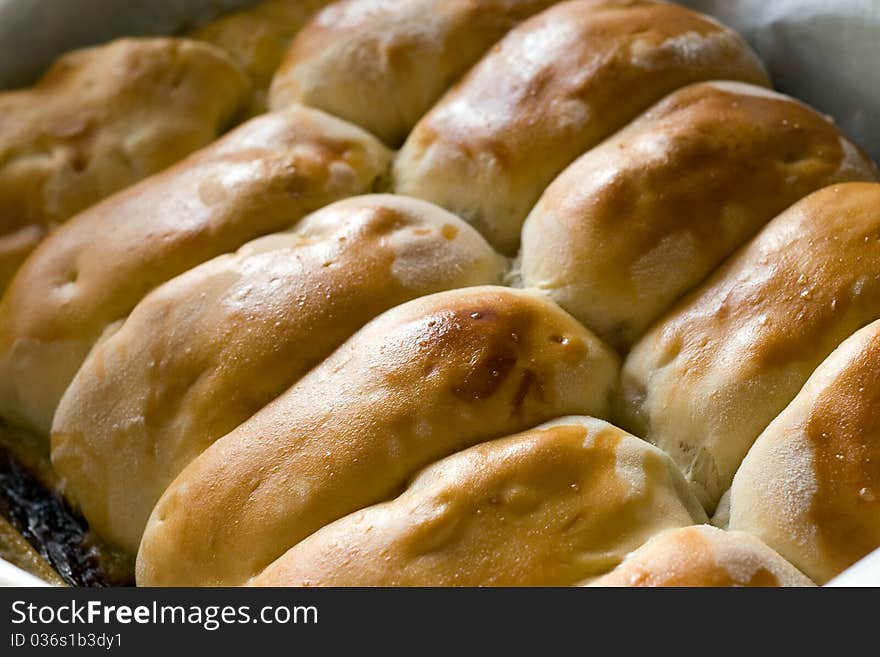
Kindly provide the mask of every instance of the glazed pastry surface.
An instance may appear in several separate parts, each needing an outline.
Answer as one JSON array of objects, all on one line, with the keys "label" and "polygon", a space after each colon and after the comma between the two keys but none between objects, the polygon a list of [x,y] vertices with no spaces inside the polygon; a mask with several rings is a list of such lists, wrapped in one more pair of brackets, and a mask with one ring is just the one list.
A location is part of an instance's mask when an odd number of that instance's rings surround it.
[{"label": "glazed pastry surface", "polygon": [[516,253],[523,221],[546,186],[573,160],[623,126],[668,93],[691,82],[715,79],[732,79],[762,85],[769,84],[762,65],[740,37],[724,27],[682,7],[660,2],[621,0],[576,0],[557,4],[513,29],[418,123],[394,161],[393,188],[398,193],[420,197],[447,208],[474,224],[497,249],[506,254]]},{"label": "glazed pastry surface", "polygon": [[470,226],[446,211],[421,201],[391,195],[358,197],[337,202],[307,217],[292,231],[259,238],[231,254],[211,260],[161,286],[143,300],[116,333],[95,347],[67,390],[53,421],[51,459],[67,491],[103,536],[135,553],[150,512],[164,490],[189,461],[290,387],[359,328],[381,312],[413,298],[446,289],[499,282],[505,263]]},{"label": "glazed pastry surface", "polygon": [[129,38],[67,54],[59,59],[32,88],[0,93],[0,293],[9,283],[19,266],[48,233],[80,211],[115,192],[165,168],[207,144],[232,125],[246,103],[248,81],[231,59],[218,49],[202,43],[174,38]]},{"label": "glazed pastry surface", "polygon": [[754,533],[819,583],[824,583],[875,549],[880,541],[880,383],[876,375],[880,356],[880,323],[875,321],[846,340],[817,368],[799,394],[759,437],[737,473],[731,490],[730,527]]},{"label": "glazed pastry surface", "polygon": [[546,290],[552,298],[616,348],[626,352],[654,320],[716,268],[727,256],[779,213],[813,191],[838,182],[879,179],[875,165],[838,131],[829,119],[793,99],[754,86],[727,82],[693,84],[673,93],[601,145],[587,152],[554,180],[531,213],[523,230],[522,271],[524,285]]},{"label": "glazed pastry surface", "polygon": [[[71,584],[132,582],[160,586],[464,586],[806,586],[824,583],[880,544],[873,364],[880,305],[880,171],[828,116],[773,90],[763,66],[742,37],[715,20],[674,3],[649,0],[264,0],[173,37],[124,39],[67,54],[32,88],[0,94],[0,455],[34,475],[33,508],[59,512],[50,532],[29,532],[31,515],[18,513],[15,525]],[[113,576],[88,560],[106,549]],[[76,562],[89,579],[69,577],[63,564]]]},{"label": "glazed pastry surface", "polygon": [[29,259],[0,303],[0,415],[18,425],[47,437],[59,399],[93,346],[106,331],[115,329],[144,296],[161,283],[209,259],[235,249],[255,237],[291,227],[307,213],[340,198],[368,192],[386,172],[390,155],[378,140],[354,126],[317,111],[299,107],[255,118],[168,170],[118,194],[84,212],[51,235]]},{"label": "glazed pastry surface", "polygon": [[880,315],[880,183],[849,183],[828,187],[803,199],[771,222],[699,287],[680,301],[645,334],[625,360],[616,407],[616,419],[624,427],[669,452],[693,484],[708,511],[714,508],[755,439],[795,396],[816,367],[850,334]]},{"label": "glazed pastry surface", "polygon": [[302,539],[331,521],[395,495],[418,470],[444,456],[484,441],[522,431],[559,416],[581,414],[606,417],[618,369],[617,359],[604,344],[551,302],[529,292],[491,286],[443,292],[411,301],[380,315],[265,409],[213,444],[178,476],[156,505],[139,548],[137,576],[140,584],[236,585],[244,583]]},{"label": "glazed pastry surface", "polygon": [[603,421],[585,417],[569,417],[511,437],[487,442],[449,457],[420,472],[400,498],[356,512],[322,528],[274,562],[252,582],[259,586],[536,586],[569,585],[614,566],[629,551],[663,528],[684,526],[703,517],[703,511],[672,462],[664,453]]}]

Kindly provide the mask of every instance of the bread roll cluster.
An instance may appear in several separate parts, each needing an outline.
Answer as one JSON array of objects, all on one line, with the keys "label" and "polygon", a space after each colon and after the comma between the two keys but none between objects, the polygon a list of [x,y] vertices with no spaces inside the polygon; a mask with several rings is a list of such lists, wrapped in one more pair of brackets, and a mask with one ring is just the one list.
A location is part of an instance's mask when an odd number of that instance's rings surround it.
[{"label": "bread roll cluster", "polygon": [[68,54],[60,58],[32,88],[0,94],[0,289],[7,285],[18,267],[51,230],[96,202],[164,168],[209,143],[231,125],[247,101],[249,85],[246,76],[223,51],[201,43],[179,39],[159,38],[151,39],[125,39]]},{"label": "bread roll cluster", "polygon": [[22,267],[0,304],[0,413],[21,427],[47,434],[61,396],[96,341],[115,328],[152,289],[206,260],[236,249],[253,238],[290,227],[310,211],[341,198],[370,191],[386,170],[391,154],[377,139],[353,125],[306,107],[293,107],[285,111],[258,116],[173,167],[86,210],[52,234]]},{"label": "bread roll cluster", "polygon": [[649,537],[670,527],[685,527],[703,518],[703,511],[686,489],[682,476],[663,452],[603,421],[585,417],[567,417],[511,437],[489,441],[447,457],[422,471],[396,499],[358,511],[320,529],[278,558],[252,582],[257,586],[384,586],[567,585],[608,569]]},{"label": "bread roll cluster", "polygon": [[289,232],[265,236],[243,246],[234,254],[213,259],[164,285],[143,300],[117,332],[97,346],[68,388],[54,417],[53,459],[97,531],[135,552],[146,521],[159,496],[189,461],[286,390],[377,314],[410,299],[445,289],[499,282],[503,263],[474,229],[453,215],[426,202],[394,196],[359,196],[333,204],[309,216]]},{"label": "bread roll cluster", "polygon": [[730,79],[762,85],[770,84],[760,63],[737,34],[704,17],[666,3],[584,0],[558,3],[512,30],[418,122],[393,163],[394,190],[399,193],[418,196],[453,210],[477,226],[494,246],[506,254],[515,254],[526,215],[552,179],[581,154],[602,141],[668,93],[691,82],[715,79]]},{"label": "bread roll cluster", "polygon": [[[758,58],[740,37],[714,20],[671,3],[648,0],[340,0],[270,0],[176,38],[126,40],[63,58],[109,69],[122,49],[157,69],[140,106],[127,100],[129,82],[103,75],[88,91],[55,83],[57,70],[31,89],[0,95],[26,119],[11,129],[0,115],[0,156],[7,142],[17,155],[0,159],[0,206],[11,219],[9,245],[36,235],[0,302],[0,417],[40,437],[66,495],[103,539],[137,556],[136,580],[142,585],[368,586],[539,585],[664,586],[806,586],[823,583],[880,545],[880,454],[877,430],[880,298],[880,187],[877,167],[822,114],[774,90]],[[109,108],[87,133],[98,142],[150,134],[145,147],[168,154],[125,174],[133,159],[95,150],[92,165],[114,173],[115,186],[62,176],[44,183],[46,152],[65,154],[78,106],[91,93]],[[49,189],[80,196],[63,216],[45,217]],[[182,52],[170,74],[145,53],[157,45]],[[156,86],[172,100],[155,108],[148,94]],[[174,130],[195,122],[184,141]]]},{"label": "bread roll cluster", "polygon": [[673,456],[696,487],[706,508],[714,508],[755,439],[795,396],[815,368],[851,333],[880,316],[880,186],[875,183],[852,183],[825,188],[794,205],[773,220],[698,287],[670,309],[633,348],[625,361],[618,396],[618,418],[627,429],[654,442]]}]

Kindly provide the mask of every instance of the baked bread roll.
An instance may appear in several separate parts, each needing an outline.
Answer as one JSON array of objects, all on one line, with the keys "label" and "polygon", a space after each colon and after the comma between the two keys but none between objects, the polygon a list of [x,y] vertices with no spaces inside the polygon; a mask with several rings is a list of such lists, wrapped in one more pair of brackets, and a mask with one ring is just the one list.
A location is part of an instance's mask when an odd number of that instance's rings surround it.
[{"label": "baked bread roll", "polygon": [[612,572],[590,583],[590,586],[612,587],[811,587],[816,585],[793,566],[753,535],[742,532],[726,532],[708,525],[667,530],[656,536],[632,553]]},{"label": "baked bread roll", "polygon": [[93,203],[175,162],[208,143],[229,127],[247,100],[248,82],[240,70],[222,51],[202,43],[174,38],[120,39],[106,45],[75,51],[60,58],[33,87],[0,94],[0,293],[6,286],[21,263],[50,230]]},{"label": "baked bread roll", "polygon": [[731,79],[765,85],[769,83],[760,62],[739,36],[710,19],[676,5],[646,0],[578,0],[557,4],[514,29],[418,123],[397,157],[392,171],[395,192],[431,200],[472,222],[497,249],[509,255],[516,251],[523,222],[545,187],[568,164],[671,91],[692,82],[710,79]]},{"label": "baked bread roll", "polygon": [[823,584],[880,546],[880,328],[880,322],[874,322],[847,339],[822,363],[788,407],[764,431],[753,446],[736,475],[730,495],[730,526],[754,533],[818,582]]},{"label": "baked bread roll", "polygon": [[500,282],[505,263],[472,228],[452,214],[422,201],[387,195],[359,197],[338,202],[305,218],[294,231],[267,236],[245,245],[235,254],[218,257],[164,284],[145,298],[113,336],[95,347],[67,390],[55,415],[52,434],[52,460],[66,493],[78,503],[93,530],[134,554],[151,510],[167,486],[194,457],[274,399],[373,317],[402,302],[446,289]]},{"label": "baked bread roll", "polygon": [[172,168],[102,202],[69,222],[45,241],[24,266],[0,303],[0,414],[8,421],[47,436],[58,401],[92,346],[110,325],[124,318],[152,288],[210,258],[231,251],[255,237],[292,226],[303,215],[337,199],[369,191],[386,170],[391,155],[378,140],[354,126],[314,110],[295,108],[255,118]]},{"label": "baked bread roll", "polygon": [[625,361],[616,411],[618,422],[636,435],[642,436],[670,453],[694,485],[706,508],[711,510],[732,481],[734,473],[754,440],[794,397],[815,368],[847,336],[880,314],[880,183],[848,183],[825,188],[805,198],[771,222],[703,284],[677,304],[639,341]]},{"label": "baked bread roll", "polygon": [[291,40],[314,13],[333,0],[265,0],[250,8],[224,15],[190,32],[188,37],[208,42],[226,51],[251,79],[252,93],[249,114],[255,114],[265,111],[267,103],[267,93],[273,75],[283,59]]},{"label": "baked bread roll", "polygon": [[713,271],[722,260],[772,218],[808,193],[837,182],[878,179],[876,167],[825,117],[799,102],[756,86],[726,82],[697,83],[674,93],[601,145],[587,152],[553,181],[527,219],[523,230],[522,277],[525,285],[545,290],[554,300],[612,345],[625,352],[664,310]]},{"label": "baked bread roll", "polygon": [[[878,171],[827,119],[768,89],[767,74],[743,40],[716,22],[673,3],[650,0],[268,0],[190,33],[198,39],[133,39],[70,55],[34,88],[0,96],[0,283],[43,235],[0,299],[0,450],[30,499],[50,508],[48,531],[26,533],[72,585],[131,581],[146,585],[471,584],[810,584],[785,557],[821,582],[878,544],[871,341],[854,337],[787,409],[815,368],[852,332],[880,317],[880,188]],[[263,105],[271,76],[273,113],[251,120],[212,145],[204,144]],[[760,536],[696,527],[727,490],[717,521]],[[16,527],[38,527],[46,515],[26,514]],[[619,355],[634,344],[621,381]]]},{"label": "baked bread roll", "polygon": [[219,440],[192,462],[164,493],[151,516],[138,552],[137,579],[141,585],[237,585],[246,582],[301,540],[336,519],[396,495],[415,472],[438,459],[475,444],[523,430],[558,416],[571,414],[608,415],[610,394],[618,376],[616,356],[577,322],[545,298],[525,291],[489,286],[444,292],[405,303],[377,317],[269,406]]},{"label": "baked bread roll", "polygon": [[423,470],[399,498],[348,515],[311,535],[269,566],[252,582],[259,586],[535,586],[569,585],[607,571],[648,538],[666,528],[685,526],[706,516],[676,467],[665,453],[601,420],[584,417],[563,418],[515,436],[484,443],[455,454]]},{"label": "baked bread roll", "polygon": [[343,0],[324,10],[297,36],[272,82],[270,104],[274,110],[293,104],[305,104],[339,116],[360,125],[394,146],[401,144],[409,131],[453,82],[457,79],[517,22],[552,4],[554,0]]}]

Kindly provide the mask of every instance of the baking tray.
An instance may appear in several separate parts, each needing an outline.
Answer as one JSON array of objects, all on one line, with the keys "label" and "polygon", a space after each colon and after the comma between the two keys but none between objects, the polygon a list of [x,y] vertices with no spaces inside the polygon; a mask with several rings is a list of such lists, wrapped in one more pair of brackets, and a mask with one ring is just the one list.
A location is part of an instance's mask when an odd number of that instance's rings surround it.
[{"label": "baking tray", "polygon": [[[880,111],[880,0],[773,0],[684,0],[679,3],[707,13],[738,30],[762,56],[778,89],[804,100],[833,117],[843,130],[876,160],[880,161],[880,130],[876,129]],[[33,81],[59,54],[78,47],[103,42],[122,35],[151,35],[180,33],[225,11],[257,3],[251,0],[0,0],[0,89],[24,86]],[[831,581],[827,586],[880,586],[880,549]],[[0,586],[41,586],[45,583],[0,558]]]}]

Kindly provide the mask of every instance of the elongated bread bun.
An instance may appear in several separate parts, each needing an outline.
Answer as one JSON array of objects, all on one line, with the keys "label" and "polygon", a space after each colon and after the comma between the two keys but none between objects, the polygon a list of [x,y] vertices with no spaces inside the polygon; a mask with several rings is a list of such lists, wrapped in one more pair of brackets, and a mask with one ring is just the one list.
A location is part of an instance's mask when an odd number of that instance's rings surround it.
[{"label": "elongated bread bun", "polygon": [[206,44],[175,38],[120,39],[106,45],[75,51],[60,58],[32,88],[0,93],[0,294],[24,259],[50,231],[76,213],[119,190],[166,167],[215,139],[241,112],[247,98],[248,82],[240,70],[224,52]]},{"label": "elongated bread bun", "polygon": [[846,337],[866,323],[880,316],[880,183],[849,183],[826,188],[805,198],[770,223],[702,285],[676,305],[638,343],[625,361],[616,413],[620,425],[669,452],[695,486],[707,509],[712,509],[732,481],[734,473],[755,439],[795,396],[814,369]]},{"label": "elongated bread bun", "polygon": [[380,195],[342,200],[305,218],[294,231],[263,237],[242,247],[235,255],[220,256],[168,282],[146,297],[134,310],[119,331],[95,347],[66,392],[54,417],[51,458],[65,490],[79,505],[94,531],[134,554],[154,503],[183,467],[219,437],[235,428],[291,385],[370,319],[401,302],[446,289],[496,283],[501,279],[504,262],[469,225],[444,210],[415,199]]},{"label": "elongated bread bun", "polygon": [[0,303],[0,415],[18,425],[47,436],[57,403],[93,345],[110,325],[124,318],[149,291],[161,283],[217,255],[229,252],[255,237],[292,226],[303,215],[337,199],[369,191],[386,170],[390,155],[380,142],[357,127],[314,110],[293,107],[287,111],[257,117],[172,168],[110,198],[76,217],[48,238],[25,264]]},{"label": "elongated bread bun", "polygon": [[788,407],[767,428],[752,447],[736,475],[730,495],[730,526],[756,534],[818,582],[823,584],[880,546],[880,355],[880,322],[874,322],[847,339],[822,363]]},{"label": "elongated bread bun", "polygon": [[249,113],[254,114],[265,111],[267,103],[266,97],[272,77],[282,61],[292,39],[318,10],[332,2],[332,0],[264,0],[254,6],[222,16],[190,32],[188,37],[208,42],[226,51],[250,78],[252,86]]},{"label": "elongated bread bun", "polygon": [[287,552],[253,580],[258,586],[530,586],[571,585],[586,577],[606,572],[636,547],[664,528],[685,526],[706,516],[674,464],[665,453],[601,420],[570,416],[515,436],[484,443],[455,454],[422,471],[399,498],[355,513],[324,527]]},{"label": "elongated bread bun", "polygon": [[546,290],[551,297],[613,346],[625,351],[671,304],[709,275],[721,261],[771,219],[805,195],[836,182],[878,179],[876,167],[825,117],[793,99],[750,85],[726,82],[697,83],[672,94],[634,122],[568,167],[547,189],[525,223],[523,234],[522,275],[525,285]]},{"label": "elongated bread bun", "polygon": [[691,82],[710,79],[731,79],[767,85],[766,74],[757,58],[739,36],[714,21],[676,5],[646,0],[576,0],[556,5],[516,27],[453,88],[416,126],[396,159],[393,170],[394,191],[433,201],[472,222],[496,248],[509,255],[517,249],[522,223],[545,187],[572,161],[668,93]]},{"label": "elongated bread bun", "polygon": [[608,415],[609,397],[617,379],[617,359],[607,347],[555,305],[534,293],[500,287],[475,287],[431,295],[407,303],[380,315],[264,410],[216,442],[185,469],[163,495],[152,514],[138,553],[137,580],[144,585],[237,585],[248,581],[299,541],[329,522],[397,494],[415,472],[437,459],[483,441],[521,431],[558,416],[570,414]]},{"label": "elongated bread bun", "polygon": [[590,583],[590,586],[616,587],[811,587],[816,585],[793,566],[753,535],[742,532],[727,532],[708,525],[669,530],[656,536],[626,558],[623,563],[610,573]]},{"label": "elongated bread bun", "polygon": [[517,22],[552,4],[554,0],[353,0],[341,0],[322,11],[296,38],[272,82],[270,105],[275,109],[298,103],[318,108],[361,125],[395,147],[399,145],[417,122],[455,81]]}]

